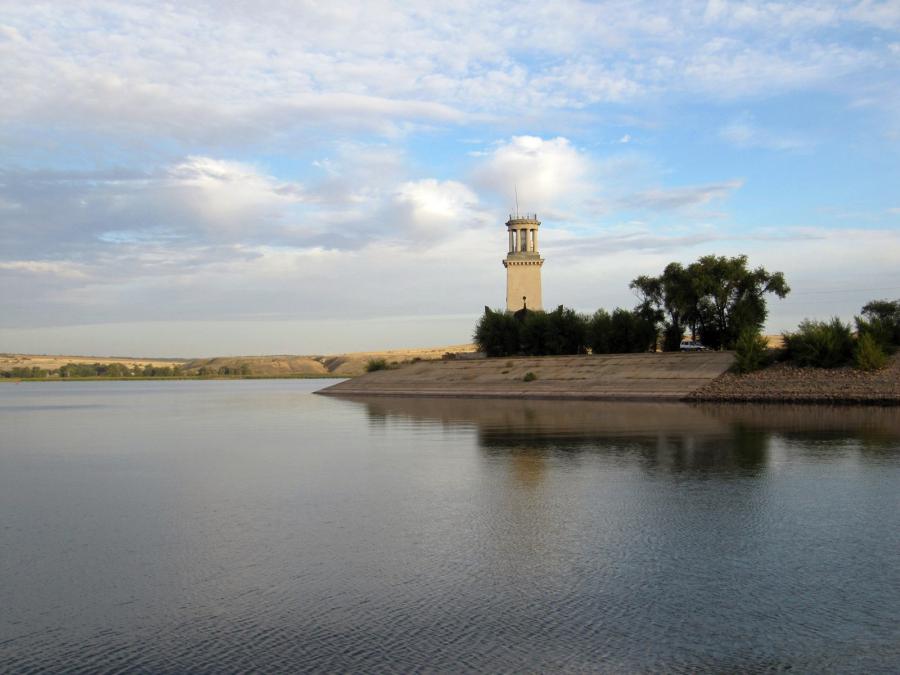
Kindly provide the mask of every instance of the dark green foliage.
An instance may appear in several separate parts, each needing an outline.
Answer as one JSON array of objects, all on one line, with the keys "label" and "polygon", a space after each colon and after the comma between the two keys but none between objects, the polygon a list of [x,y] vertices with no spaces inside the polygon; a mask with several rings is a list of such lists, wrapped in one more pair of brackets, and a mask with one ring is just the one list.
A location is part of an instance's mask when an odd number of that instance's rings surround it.
[{"label": "dark green foliage", "polygon": [[604,310],[599,310],[588,320],[588,343],[593,354],[622,353],[636,353],[654,350],[658,334],[656,323],[652,317],[642,314],[641,309],[633,311],[617,308],[611,315]]},{"label": "dark green foliage", "polygon": [[856,316],[857,331],[860,337],[864,335],[869,335],[881,349],[887,352],[893,352],[900,343],[900,300],[894,301],[881,300],[868,302],[862,309],[862,317]]},{"label": "dark green foliage", "polygon": [[845,324],[836,317],[829,322],[805,320],[800,324],[796,332],[784,334],[787,358],[802,367],[834,368],[845,364],[852,358],[854,346],[849,324]]},{"label": "dark green foliage", "polygon": [[519,332],[519,353],[530,355],[548,355],[557,353],[557,338],[552,324],[548,315],[543,312],[529,311],[521,321],[517,321]]},{"label": "dark green foliage", "polygon": [[523,380],[525,382],[529,382],[533,381],[537,378],[536,374],[530,371],[524,375]]},{"label": "dark green foliage", "polygon": [[734,371],[741,373],[746,373],[761,369],[769,362],[768,344],[766,338],[750,328],[743,330],[737,341],[735,348],[735,362]]},{"label": "dark green foliage", "polygon": [[618,307],[610,316],[609,353],[636,353],[654,350],[658,336],[658,331],[655,321],[650,317],[641,315],[640,310],[630,311]]},{"label": "dark green foliage", "polygon": [[588,320],[587,333],[587,338],[588,344],[593,354],[603,354],[610,353],[611,318],[609,314],[606,310],[600,309]]},{"label": "dark green foliage", "polygon": [[767,315],[765,295],[771,292],[782,299],[790,290],[781,272],[770,273],[761,267],[752,270],[747,267],[748,257],[743,255],[731,258],[709,255],[701,258],[685,268],[679,263],[670,263],[659,277],[640,276],[631,282],[631,288],[637,290],[642,300],[641,308],[652,308],[658,311],[660,320],[665,319],[665,334],[664,349],[676,349],[684,332],[689,328],[692,336],[699,334],[704,344],[713,348],[729,348],[734,346],[739,336],[746,329],[761,330]]},{"label": "dark green foliage", "polygon": [[499,310],[495,310],[485,307],[485,311],[476,325],[474,336],[474,340],[480,350],[491,357],[514,355],[520,352],[520,328],[519,321],[511,314]]},{"label": "dark green foliage", "polygon": [[520,322],[520,352],[527,355],[566,355],[587,353],[587,332],[588,318],[560,305],[555,311],[547,313],[538,311],[529,311]]},{"label": "dark green foliage", "polygon": [[854,356],[855,365],[859,370],[868,371],[874,371],[884,367],[887,362],[887,356],[873,336],[870,333],[860,334],[855,347]]},{"label": "dark green foliage", "polygon": [[561,305],[549,314],[557,340],[557,353],[567,355],[584,354],[587,350],[588,317],[578,313],[574,309],[565,308]]},{"label": "dark green foliage", "polygon": [[534,355],[556,355],[585,353],[588,346],[588,319],[571,309],[561,306],[551,312],[529,311],[517,317],[512,314],[487,308],[476,326],[474,339],[480,350],[493,357],[519,354]]},{"label": "dark green foliage", "polygon": [[629,286],[638,292],[642,301],[639,308],[643,315],[654,318],[656,323],[664,322],[664,334],[663,347],[664,351],[678,351],[684,333],[689,327],[692,333],[696,332],[696,326],[698,319],[698,299],[693,278],[687,269],[676,261],[666,266],[662,274],[658,277],[641,276],[632,281]]},{"label": "dark green foliage", "polygon": [[368,361],[365,368],[366,372],[373,372],[382,370],[386,370],[388,367],[387,361],[383,358],[375,358]]}]

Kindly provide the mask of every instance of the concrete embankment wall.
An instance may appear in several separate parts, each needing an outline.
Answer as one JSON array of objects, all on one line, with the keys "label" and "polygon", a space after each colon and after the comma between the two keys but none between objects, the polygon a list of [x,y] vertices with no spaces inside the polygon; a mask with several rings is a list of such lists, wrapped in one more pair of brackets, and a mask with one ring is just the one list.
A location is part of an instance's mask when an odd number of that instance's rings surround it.
[{"label": "concrete embankment wall", "polygon": [[[730,353],[709,352],[705,353],[671,353],[499,358],[482,360],[417,362],[394,370],[378,371],[336,384],[316,393],[330,395],[364,396],[457,397],[609,400],[677,400],[685,398],[727,370],[734,360]],[[523,378],[529,372],[535,375],[535,380],[527,382]]]}]

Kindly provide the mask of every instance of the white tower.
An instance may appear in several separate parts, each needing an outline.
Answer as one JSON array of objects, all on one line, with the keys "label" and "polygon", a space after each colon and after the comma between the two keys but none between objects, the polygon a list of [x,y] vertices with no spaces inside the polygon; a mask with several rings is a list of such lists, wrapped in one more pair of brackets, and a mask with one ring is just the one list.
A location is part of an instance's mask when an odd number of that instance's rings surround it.
[{"label": "white tower", "polygon": [[509,244],[508,253],[502,264],[507,270],[506,310],[510,312],[515,312],[524,308],[531,310],[542,310],[541,277],[541,268],[544,262],[538,251],[538,230],[541,223],[535,214],[525,214],[521,216],[517,214],[514,218],[511,214],[506,224],[508,230]]}]

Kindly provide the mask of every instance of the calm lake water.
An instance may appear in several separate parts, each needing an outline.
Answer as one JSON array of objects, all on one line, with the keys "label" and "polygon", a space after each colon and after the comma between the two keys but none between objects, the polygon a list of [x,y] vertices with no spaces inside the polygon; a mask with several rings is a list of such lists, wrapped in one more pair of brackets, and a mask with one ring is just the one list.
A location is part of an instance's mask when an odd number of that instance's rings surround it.
[{"label": "calm lake water", "polygon": [[392,671],[429,670],[663,672],[897,672],[900,667],[900,409],[381,399],[341,400],[311,395],[328,381],[260,381],[34,383],[0,387],[0,671]]}]

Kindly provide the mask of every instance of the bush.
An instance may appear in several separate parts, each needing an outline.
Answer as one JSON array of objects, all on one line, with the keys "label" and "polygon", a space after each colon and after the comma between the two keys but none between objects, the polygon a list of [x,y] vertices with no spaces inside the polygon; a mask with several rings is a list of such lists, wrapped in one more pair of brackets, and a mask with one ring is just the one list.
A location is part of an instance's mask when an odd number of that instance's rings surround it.
[{"label": "bush", "polygon": [[868,371],[874,371],[884,367],[887,362],[887,356],[879,345],[875,338],[869,334],[860,335],[856,345],[854,357],[856,366],[859,370]]},{"label": "bush", "polygon": [[609,353],[633,353],[646,352],[655,349],[658,336],[658,330],[654,321],[650,318],[643,316],[639,312],[616,308],[610,318]]},{"label": "bush", "polygon": [[853,355],[853,340],[849,326],[836,317],[829,322],[805,320],[800,324],[797,331],[793,333],[785,333],[784,338],[787,358],[802,367],[834,368],[847,363]]},{"label": "bush", "polygon": [[734,369],[737,373],[745,373],[761,369],[768,363],[768,344],[766,338],[753,329],[745,329],[739,337],[736,343],[736,359]]},{"label": "bush", "polygon": [[490,357],[508,356],[520,353],[520,322],[511,314],[499,310],[495,310],[485,307],[485,311],[476,326],[473,338],[479,349]]},{"label": "bush", "polygon": [[384,370],[388,369],[387,361],[383,358],[376,358],[368,360],[365,368],[366,372],[372,372],[377,371]]},{"label": "bush", "polygon": [[476,325],[474,339],[480,350],[493,357],[523,354],[536,356],[547,355],[580,354],[586,352],[588,344],[588,318],[573,310],[560,306],[552,312],[529,311],[516,315],[485,307],[485,312]]},{"label": "bush", "polygon": [[587,342],[593,354],[605,354],[610,353],[610,344],[609,340],[611,331],[611,318],[608,312],[600,308],[589,320],[587,326]]},{"label": "bush", "polygon": [[536,374],[530,371],[524,375],[523,380],[523,381],[528,382],[530,382],[536,380],[537,378]]},{"label": "bush", "polygon": [[870,335],[881,349],[888,353],[892,353],[900,343],[900,300],[896,301],[881,300],[868,302],[862,309],[862,317],[856,316],[857,333],[860,337],[866,334]]}]

